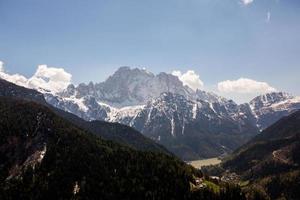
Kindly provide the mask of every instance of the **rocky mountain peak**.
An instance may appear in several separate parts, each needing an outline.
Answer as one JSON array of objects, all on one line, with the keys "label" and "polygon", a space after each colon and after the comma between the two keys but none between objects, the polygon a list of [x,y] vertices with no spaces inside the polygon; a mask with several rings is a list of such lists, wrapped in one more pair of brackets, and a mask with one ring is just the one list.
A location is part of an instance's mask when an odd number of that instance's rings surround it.
[{"label": "rocky mountain peak", "polygon": [[108,79],[101,83],[108,88],[111,87],[111,84],[115,84],[118,86],[128,86],[129,84],[138,83],[142,81],[145,81],[154,77],[155,75],[150,72],[149,72],[144,69],[125,67],[120,67],[114,74],[108,77]]},{"label": "rocky mountain peak", "polygon": [[191,89],[186,86],[183,86],[183,83],[177,77],[167,73],[162,72],[156,75],[144,69],[133,68],[127,67],[120,67],[116,72],[103,82],[94,84],[92,82],[88,84],[82,83],[75,87],[71,85],[64,91],[62,96],[66,97],[70,97],[74,96],[77,98],[81,98],[87,96],[93,96],[96,100],[118,108],[126,106],[144,105],[151,99],[159,97],[161,93],[167,92],[171,92],[177,94],[184,95],[187,99],[193,98],[194,93]]}]

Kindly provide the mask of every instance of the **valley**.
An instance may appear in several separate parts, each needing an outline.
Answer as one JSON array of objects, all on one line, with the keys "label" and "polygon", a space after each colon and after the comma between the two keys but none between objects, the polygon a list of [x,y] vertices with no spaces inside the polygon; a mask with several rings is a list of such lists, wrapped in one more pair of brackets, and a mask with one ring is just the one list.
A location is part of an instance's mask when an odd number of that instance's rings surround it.
[{"label": "valley", "polygon": [[187,163],[198,169],[200,169],[205,166],[216,165],[220,164],[221,162],[221,160],[217,157],[215,158],[203,159],[199,160],[189,161]]}]

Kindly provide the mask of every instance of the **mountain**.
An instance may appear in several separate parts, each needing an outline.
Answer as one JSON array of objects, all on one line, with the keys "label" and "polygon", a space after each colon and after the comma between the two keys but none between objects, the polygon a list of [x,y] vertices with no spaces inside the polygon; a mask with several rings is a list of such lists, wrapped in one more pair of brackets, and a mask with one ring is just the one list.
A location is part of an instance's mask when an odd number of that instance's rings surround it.
[{"label": "mountain", "polygon": [[160,152],[171,155],[169,151],[168,151],[162,146],[147,138],[134,129],[124,125],[114,123],[114,124],[101,121],[86,121],[82,119],[77,116],[59,109],[48,104],[44,98],[44,95],[37,91],[19,86],[1,79],[0,80],[0,97],[10,97],[15,98],[32,101],[46,106],[54,112],[65,119],[79,127],[105,139],[114,141],[131,147],[139,150],[146,151]]},{"label": "mountain", "polygon": [[300,179],[300,118],[300,110],[290,115],[281,119],[258,135],[246,144],[233,153],[234,154],[223,163],[223,167],[226,169],[236,173],[242,177],[242,179],[250,181],[251,187],[259,188],[263,188],[264,191],[270,199],[276,199],[280,198],[287,199],[298,199],[300,196],[300,189],[299,185]]},{"label": "mountain", "polygon": [[92,82],[87,85],[83,83],[79,84],[76,88],[74,85],[70,85],[65,92],[60,95],[65,98],[69,98],[76,97],[76,99],[80,99],[83,97],[90,96],[94,97],[96,101],[102,102],[118,108],[127,106],[138,105],[143,105],[149,100],[153,98],[158,97],[161,93],[166,92],[178,93],[183,95],[188,96],[193,92],[190,88],[183,86],[182,82],[175,76],[166,73],[162,73],[155,75],[145,70],[136,68],[132,69],[128,67],[121,67],[111,76],[105,81],[97,84],[92,83]]},{"label": "mountain", "polygon": [[171,151],[183,159],[186,160],[203,158],[215,156],[230,152],[245,142],[258,132],[252,112],[248,105],[238,105],[232,101],[218,96],[212,93],[199,90],[195,91],[184,85],[177,77],[170,74],[162,73],[155,75],[145,70],[139,69],[132,69],[128,67],[122,67],[105,81],[101,83],[80,84],[76,87],[72,84],[62,93],[55,95],[51,93],[45,93],[45,98],[49,104],[65,111],[70,112],[86,120],[100,120],[121,123],[132,127],[144,134],[146,136],[165,146]]},{"label": "mountain", "polygon": [[279,92],[275,92],[263,95],[262,95],[255,98],[249,103],[257,120],[257,126],[262,130],[268,127],[274,123],[281,118],[290,114],[300,109],[300,97],[295,97],[287,93]]},{"label": "mountain", "polygon": [[[242,105],[238,105],[232,101],[224,99],[212,94],[201,92],[202,97],[211,100],[211,102],[205,101],[195,97],[195,100],[188,100],[186,96],[174,93],[167,92],[159,94],[159,96],[148,101],[145,105],[131,106],[117,108],[97,101],[95,97],[91,96],[81,97],[80,99],[55,96],[51,94],[44,94],[48,103],[63,110],[73,113],[82,118],[88,120],[100,120],[121,123],[132,127],[144,134],[146,136],[165,146],[171,151],[183,159],[186,160],[217,156],[232,151],[250,138],[258,132],[250,107],[246,104]],[[200,91],[196,93],[200,95]]]},{"label": "mountain", "polygon": [[[69,85],[63,92],[55,93],[42,90],[47,103],[57,108],[75,115],[87,121],[102,121],[120,123],[132,127],[147,137],[163,145],[182,159],[187,160],[219,156],[231,152],[246,142],[262,130],[274,123],[280,118],[289,114],[300,108],[300,99],[281,92],[267,94],[254,98],[251,102],[239,105],[232,101],[219,96],[213,93],[200,90],[195,91],[185,85],[175,76],[165,73],[154,74],[143,69],[121,67],[104,82],[86,84],[82,83],[77,86]],[[122,136],[114,138],[120,142]],[[106,134],[104,138],[109,138],[110,134]],[[138,142],[133,142],[136,147]],[[125,143],[131,143],[127,139]]]},{"label": "mountain", "polygon": [[227,104],[220,105],[219,103],[209,103],[201,100],[193,101],[188,100],[182,95],[170,93],[162,93],[158,98],[154,99],[142,108],[136,114],[129,117],[126,115],[115,116],[112,120],[127,124],[142,132],[143,134],[165,146],[171,151],[185,160],[196,159],[202,157],[211,157],[223,154],[237,148],[240,144],[245,142],[258,131],[243,115],[238,116],[231,112],[235,109],[241,111],[240,107],[232,102]]}]

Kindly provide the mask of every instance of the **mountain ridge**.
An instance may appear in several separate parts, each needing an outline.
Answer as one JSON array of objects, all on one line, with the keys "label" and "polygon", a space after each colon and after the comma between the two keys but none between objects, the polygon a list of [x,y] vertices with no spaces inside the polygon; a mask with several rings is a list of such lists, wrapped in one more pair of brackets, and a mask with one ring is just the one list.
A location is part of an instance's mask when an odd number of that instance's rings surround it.
[{"label": "mountain ridge", "polygon": [[[143,69],[126,67],[122,67],[105,81],[99,83],[79,84],[78,86],[70,85],[63,92],[55,94],[51,92],[43,91],[46,101],[53,106],[76,115],[88,121],[96,120],[121,123],[134,128],[146,136],[169,148],[184,160],[204,158],[218,156],[224,153],[228,153],[235,149],[252,137],[282,117],[287,115],[300,108],[300,98],[294,97],[285,93],[272,93],[256,97],[248,103],[238,105],[233,101],[219,96],[213,93],[200,90],[195,91],[185,85],[175,76],[165,73],[160,73],[156,75]],[[201,136],[201,142],[203,142],[202,136],[205,135],[204,140],[210,141],[207,137],[215,136],[221,133],[224,137],[220,136],[223,140],[215,139],[211,139],[212,147],[207,147],[212,153],[207,154],[207,150],[200,149],[189,141],[196,138],[189,138],[188,141],[182,143],[175,137],[179,135],[183,142],[182,136],[187,130],[192,135],[197,137]],[[229,138],[239,132],[239,138],[229,142],[226,138],[226,133]],[[164,94],[171,94],[174,98],[162,99]],[[188,151],[191,156],[185,156],[184,151]],[[226,131],[220,132],[221,128]],[[156,112],[149,112],[154,109]],[[161,127],[157,126],[161,123]]]}]

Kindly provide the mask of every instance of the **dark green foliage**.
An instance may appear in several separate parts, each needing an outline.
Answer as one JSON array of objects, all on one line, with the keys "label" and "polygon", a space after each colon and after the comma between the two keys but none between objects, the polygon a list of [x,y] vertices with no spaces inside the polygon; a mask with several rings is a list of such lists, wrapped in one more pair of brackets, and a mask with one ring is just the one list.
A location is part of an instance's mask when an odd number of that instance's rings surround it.
[{"label": "dark green foliage", "polygon": [[[0,182],[0,199],[69,199],[73,198],[80,199],[119,199],[183,199],[188,198],[190,191],[190,183],[194,169],[174,157],[158,153],[136,151],[126,147],[102,140],[74,126],[52,113],[49,109],[30,102],[17,101],[10,99],[0,99],[0,131],[1,135],[0,152],[1,173]],[[42,149],[45,144],[47,151],[41,163],[36,162],[27,165],[26,162],[33,154]],[[73,191],[76,181],[80,187],[80,192],[74,196]],[[12,170],[16,165],[21,167],[17,170]]]},{"label": "dark green foliage", "polygon": [[221,187],[220,192],[214,192],[213,190],[209,188],[205,188],[202,190],[194,191],[192,194],[192,198],[190,199],[197,200],[240,200],[246,200],[245,194],[242,192],[241,188],[235,185],[225,183],[221,183]]},{"label": "dark green foliage", "polygon": [[299,199],[300,195],[300,171],[297,171],[293,172],[287,173],[280,175],[271,177],[269,181],[266,185],[267,190],[271,198],[272,199],[276,198],[280,196],[284,196],[288,199]]},{"label": "dark green foliage", "polygon": [[250,188],[255,188],[255,190],[250,190],[246,188],[249,198],[250,199],[275,199],[279,198],[292,199],[300,199],[300,175],[299,171],[300,161],[300,110],[284,118],[265,130],[259,135],[238,150],[221,165],[223,167],[241,175],[243,179],[249,180],[251,181]]},{"label": "dark green foliage", "polygon": [[128,126],[119,124],[120,123],[109,123],[101,121],[92,121],[87,124],[86,128],[87,130],[100,136],[105,139],[115,141],[122,144],[127,145],[131,147],[139,150],[157,152],[165,153],[166,154],[171,155],[171,153],[164,147],[163,146],[156,143],[152,140],[144,136],[140,133],[134,129]]}]

